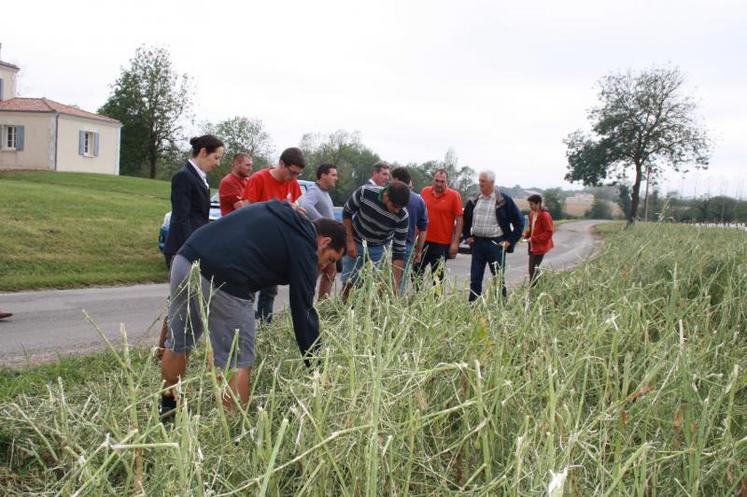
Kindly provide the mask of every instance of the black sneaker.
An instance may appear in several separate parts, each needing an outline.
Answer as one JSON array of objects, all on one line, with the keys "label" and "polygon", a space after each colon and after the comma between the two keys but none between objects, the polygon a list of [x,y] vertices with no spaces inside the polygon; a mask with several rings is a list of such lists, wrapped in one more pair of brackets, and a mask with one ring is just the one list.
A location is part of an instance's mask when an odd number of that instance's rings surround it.
[{"label": "black sneaker", "polygon": [[176,411],[177,407],[177,403],[175,397],[173,396],[162,395],[159,407],[159,418],[162,424],[173,424],[175,420]]}]

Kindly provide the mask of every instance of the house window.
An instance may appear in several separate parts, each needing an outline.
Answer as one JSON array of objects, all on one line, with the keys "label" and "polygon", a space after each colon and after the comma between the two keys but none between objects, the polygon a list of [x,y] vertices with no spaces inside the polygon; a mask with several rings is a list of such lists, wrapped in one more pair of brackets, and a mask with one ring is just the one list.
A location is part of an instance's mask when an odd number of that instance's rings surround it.
[{"label": "house window", "polygon": [[79,154],[86,157],[97,157],[99,154],[99,134],[93,131],[79,130]]},{"label": "house window", "polygon": [[3,126],[2,148],[8,150],[15,150],[17,145],[17,130],[16,126]]},{"label": "house window", "polygon": [[84,155],[89,156],[93,155],[93,133],[89,132],[85,132],[83,138],[84,140],[83,145],[83,149]]}]

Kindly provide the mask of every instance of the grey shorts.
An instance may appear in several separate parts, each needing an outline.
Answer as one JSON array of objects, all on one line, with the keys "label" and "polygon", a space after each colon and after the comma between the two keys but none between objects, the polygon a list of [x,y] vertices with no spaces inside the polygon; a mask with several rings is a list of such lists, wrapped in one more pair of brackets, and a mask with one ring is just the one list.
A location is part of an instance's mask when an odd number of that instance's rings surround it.
[{"label": "grey shorts", "polygon": [[[182,255],[177,255],[172,259],[170,278],[170,300],[168,314],[169,333],[166,342],[166,347],[174,352],[183,353],[191,350],[204,331],[204,324],[207,323],[208,333],[212,345],[214,362],[217,367],[224,368],[229,364],[231,368],[241,368],[253,366],[255,362],[255,346],[256,328],[252,300],[241,299],[219,289],[213,288],[208,280],[199,274],[200,290],[189,284],[192,265]],[[238,333],[237,342],[235,346],[233,342]],[[202,312],[207,310],[207,316]]]}]

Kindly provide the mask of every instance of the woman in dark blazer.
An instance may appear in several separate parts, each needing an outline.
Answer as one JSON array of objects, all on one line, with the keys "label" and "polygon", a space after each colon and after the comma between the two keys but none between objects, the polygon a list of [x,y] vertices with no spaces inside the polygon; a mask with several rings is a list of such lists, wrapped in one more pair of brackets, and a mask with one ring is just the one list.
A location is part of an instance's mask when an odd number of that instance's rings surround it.
[{"label": "woman in dark blazer", "polygon": [[171,199],[172,209],[168,233],[164,251],[167,266],[170,266],[170,261],[190,235],[197,229],[209,221],[210,199],[210,190],[207,181],[206,174],[216,167],[220,162],[224,149],[222,141],[211,135],[205,135],[189,140],[192,147],[192,158],[172,178]]},{"label": "woman in dark blazer", "polygon": [[[209,221],[210,199],[210,191],[206,174],[218,166],[224,151],[224,145],[221,140],[210,134],[190,139],[190,144],[192,148],[192,156],[183,167],[172,177],[171,185],[171,200],[172,208],[169,229],[164,250],[166,266],[170,268],[173,257],[193,232]],[[156,354],[159,360],[163,353],[165,341],[168,331],[168,324],[165,318],[159,340],[159,348]]]}]

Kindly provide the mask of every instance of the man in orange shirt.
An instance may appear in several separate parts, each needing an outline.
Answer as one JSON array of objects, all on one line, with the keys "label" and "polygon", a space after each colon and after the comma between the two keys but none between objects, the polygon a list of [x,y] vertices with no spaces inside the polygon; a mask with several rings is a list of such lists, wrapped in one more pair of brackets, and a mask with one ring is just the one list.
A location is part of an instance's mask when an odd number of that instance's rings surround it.
[{"label": "man in orange shirt", "polygon": [[232,171],[222,178],[219,187],[219,195],[221,215],[224,216],[245,205],[245,201],[242,199],[245,188],[252,171],[253,163],[252,157],[246,153],[239,153],[234,156],[232,164]]},{"label": "man in orange shirt", "polygon": [[444,169],[439,169],[434,173],[432,186],[423,187],[421,195],[426,205],[429,223],[423,253],[419,263],[415,267],[416,275],[421,276],[430,264],[432,273],[443,280],[446,259],[456,257],[462,229],[463,219],[462,199],[458,191],[449,188],[447,173]]},{"label": "man in orange shirt", "polygon": [[[277,166],[260,170],[253,174],[247,182],[242,198],[247,204],[269,201],[275,199],[295,204],[302,192],[297,179],[305,167],[306,163],[303,153],[298,147],[292,147],[284,150],[281,155]],[[257,302],[256,319],[271,323],[274,301],[277,292],[277,286],[271,286],[260,290]],[[303,211],[299,206],[298,210]]]}]

